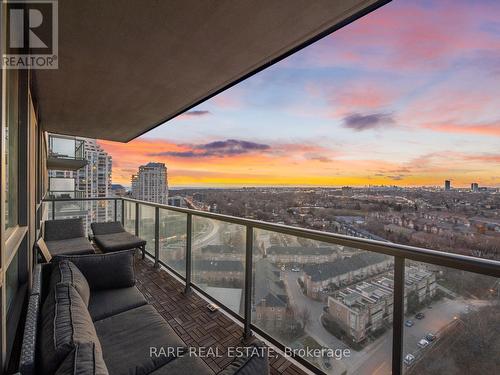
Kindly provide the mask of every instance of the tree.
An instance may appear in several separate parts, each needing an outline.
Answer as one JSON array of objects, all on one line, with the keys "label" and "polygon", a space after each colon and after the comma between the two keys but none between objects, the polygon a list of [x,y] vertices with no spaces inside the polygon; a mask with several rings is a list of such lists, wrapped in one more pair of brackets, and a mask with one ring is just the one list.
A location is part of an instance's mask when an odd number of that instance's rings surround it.
[{"label": "tree", "polygon": [[308,307],[305,307],[300,310],[299,311],[297,315],[298,320],[300,321],[302,325],[302,329],[305,330],[306,326],[311,322],[311,313]]},{"label": "tree", "polygon": [[408,313],[413,314],[417,312],[419,305],[418,296],[416,292],[417,291],[410,291],[407,296],[407,309]]}]

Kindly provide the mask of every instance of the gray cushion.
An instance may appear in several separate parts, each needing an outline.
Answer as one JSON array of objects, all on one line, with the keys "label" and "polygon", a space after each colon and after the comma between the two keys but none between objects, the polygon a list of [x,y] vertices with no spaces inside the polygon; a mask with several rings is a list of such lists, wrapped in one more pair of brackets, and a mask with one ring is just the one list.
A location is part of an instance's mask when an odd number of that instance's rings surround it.
[{"label": "gray cushion", "polygon": [[65,239],[61,240],[47,241],[46,242],[47,247],[52,256],[69,254],[68,255],[75,254],[73,255],[84,254],[89,254],[96,253],[91,243],[84,237],[80,237],[78,238]]},{"label": "gray cushion", "polygon": [[123,232],[127,231],[125,230],[120,222],[116,221],[116,222],[93,223],[91,223],[91,228],[94,234],[95,235],[99,235],[117,233]]},{"label": "gray cushion", "polygon": [[42,373],[46,374],[50,374],[54,373],[61,363],[71,351],[76,344],[90,342],[95,344],[97,351],[102,351],[93,323],[86,306],[80,295],[72,285],[65,283],[59,283],[51,290],[44,303],[42,310],[42,321],[40,343]]},{"label": "gray cushion", "polygon": [[173,330],[151,305],[145,305],[99,321],[95,322],[95,328],[100,339],[103,351],[103,356],[110,374],[117,375],[125,374],[130,375],[138,375],[147,374],[176,358],[175,355],[155,356],[150,356],[150,348],[154,347],[167,349],[168,347],[177,348],[183,348],[184,344]]},{"label": "gray cushion", "polygon": [[83,221],[80,217],[75,219],[67,219],[49,220],[44,222],[44,241],[51,241],[68,239],[72,238],[85,237],[85,232],[83,224]]},{"label": "gray cushion", "polygon": [[143,305],[148,304],[142,293],[134,286],[134,287],[116,289],[98,290],[95,291],[91,294],[89,306],[89,312],[94,322],[95,321],[100,320]]},{"label": "gray cushion", "polygon": [[77,255],[71,255],[57,256],[54,261],[61,259],[67,259],[74,263],[86,278],[92,291],[97,290],[106,289],[123,288],[135,286],[134,257],[135,250],[127,250],[118,252],[103,254]]},{"label": "gray cushion", "polygon": [[269,374],[269,363],[266,349],[262,350],[265,346],[263,343],[257,342],[247,346],[251,348],[255,348],[255,350],[245,350],[241,351],[246,355],[236,357],[224,370],[218,373],[218,375],[231,375],[235,374],[242,375],[252,375],[256,374],[263,375]]},{"label": "gray cushion", "polygon": [[71,262],[65,259],[63,259],[54,263],[53,268],[50,279],[49,290],[53,289],[58,282],[68,283],[72,285],[78,292],[87,306],[89,305],[90,295],[90,288],[88,283],[85,277],[75,265]]},{"label": "gray cushion", "polygon": [[[198,375],[211,375],[215,373],[201,358],[194,356],[189,356],[187,353],[183,356],[175,359],[164,365],[158,369],[152,372],[151,375],[163,375],[182,374],[189,375],[193,374]],[[255,375],[260,375],[260,373],[255,373]]]},{"label": "gray cushion", "polygon": [[98,247],[104,252],[110,252],[137,248],[146,244],[146,241],[138,237],[127,232],[118,233],[97,235],[94,236],[94,240]]},{"label": "gray cushion", "polygon": [[98,351],[94,343],[84,343],[76,345],[63,361],[54,375],[109,375],[109,373],[102,357],[102,352]]}]

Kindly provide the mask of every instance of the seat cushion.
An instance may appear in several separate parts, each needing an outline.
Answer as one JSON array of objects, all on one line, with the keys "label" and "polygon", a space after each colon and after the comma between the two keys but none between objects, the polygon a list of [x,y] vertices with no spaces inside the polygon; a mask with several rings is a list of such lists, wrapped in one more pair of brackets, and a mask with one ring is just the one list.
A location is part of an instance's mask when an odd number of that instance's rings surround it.
[{"label": "seat cushion", "polygon": [[99,235],[116,233],[125,232],[125,230],[122,225],[118,220],[114,222],[92,223],[91,224],[91,228],[93,232],[94,235]]},{"label": "seat cushion", "polygon": [[[169,362],[151,373],[151,375],[163,375],[182,374],[211,375],[216,373],[200,358],[195,356],[190,356],[187,354]],[[254,374],[260,375],[260,373],[256,373]]]},{"label": "seat cushion", "polygon": [[84,237],[80,237],[78,238],[74,238],[61,240],[47,241],[46,242],[47,247],[52,256],[61,255],[72,255],[89,254],[96,253],[91,243]]},{"label": "seat cushion", "polygon": [[100,320],[146,304],[148,304],[142,293],[135,287],[115,289],[97,290],[93,292],[90,297],[89,312],[94,322]]},{"label": "seat cushion", "polygon": [[58,283],[49,293],[43,305],[41,320],[42,321],[40,343],[42,373],[46,374],[50,374],[54,373],[61,363],[74,348],[76,344],[85,343],[91,343],[95,344],[96,350],[102,352],[100,343],[97,337],[96,331],[86,305],[80,295],[73,286],[67,283]]},{"label": "seat cushion", "polygon": [[44,222],[44,237],[43,235],[45,241],[52,241],[69,239],[74,238],[85,237],[85,232],[83,224],[83,220],[80,218],[76,218],[74,219],[66,219],[48,220]]},{"label": "seat cushion", "polygon": [[94,343],[84,343],[76,345],[63,361],[54,375],[109,375],[109,373],[102,357],[102,352],[98,351]]},{"label": "seat cushion", "polygon": [[59,261],[55,261],[51,274],[49,286],[49,290],[53,289],[59,282],[71,284],[78,292],[87,306],[88,306],[90,297],[90,288],[86,278],[75,265],[71,262],[64,259]]},{"label": "seat cushion", "polygon": [[169,353],[159,356],[151,355],[151,348],[174,348],[185,348],[184,344],[176,333],[151,305],[145,305],[95,322],[95,327],[102,346],[104,360],[110,373],[114,375],[138,375],[147,374],[176,358],[176,354]]},{"label": "seat cushion", "polygon": [[103,254],[71,255],[57,256],[52,260],[55,262],[61,259],[66,259],[74,263],[86,278],[90,286],[91,291],[107,289],[111,289],[131,287],[135,285],[134,255],[135,250],[128,250]]},{"label": "seat cushion", "polygon": [[146,241],[138,237],[127,232],[123,232],[119,233],[116,233],[99,235],[95,235],[94,240],[100,249],[105,252],[109,252],[130,249],[136,248],[145,245]]}]

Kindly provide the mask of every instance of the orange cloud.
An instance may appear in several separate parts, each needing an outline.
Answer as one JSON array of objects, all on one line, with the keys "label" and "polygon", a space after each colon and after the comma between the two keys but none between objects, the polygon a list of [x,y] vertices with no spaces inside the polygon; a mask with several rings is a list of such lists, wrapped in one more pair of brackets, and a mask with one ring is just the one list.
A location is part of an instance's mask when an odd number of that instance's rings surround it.
[{"label": "orange cloud", "polygon": [[[452,176],[455,184],[461,183],[465,185],[472,181],[491,184],[491,175],[500,175],[500,154],[469,154],[446,151],[424,155],[411,161],[389,161],[366,159],[356,159],[323,147],[309,144],[299,145],[271,145],[270,149],[227,155],[218,154],[201,156],[180,156],[174,153],[184,153],[197,149],[198,145],[180,145],[160,140],[137,139],[127,144],[104,141],[99,142],[113,157],[113,182],[129,185],[131,175],[137,171],[138,166],[151,161],[163,162],[168,166],[169,186],[278,186],[285,185],[316,186],[369,185],[394,184],[408,186],[435,185]],[[154,158],[150,154],[159,154]]]}]

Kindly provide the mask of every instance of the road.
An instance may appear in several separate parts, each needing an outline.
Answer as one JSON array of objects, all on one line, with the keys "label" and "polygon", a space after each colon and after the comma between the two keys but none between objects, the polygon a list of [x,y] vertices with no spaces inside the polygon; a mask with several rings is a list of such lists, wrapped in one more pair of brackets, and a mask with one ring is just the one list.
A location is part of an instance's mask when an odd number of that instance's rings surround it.
[{"label": "road", "polygon": [[[319,343],[323,346],[334,349],[350,349],[347,345],[328,332],[323,326],[320,319],[323,311],[324,304],[309,298],[303,294],[297,282],[300,272],[285,271],[284,279],[288,295],[291,304],[296,310],[300,310],[307,306],[311,313],[311,319],[310,323],[306,325],[305,331]],[[347,367],[337,361],[330,359],[333,367],[330,371],[324,369],[322,370],[332,374],[341,374]],[[350,358],[342,360],[345,362],[350,360]]]},{"label": "road", "polygon": [[193,244],[193,248],[197,248],[200,249],[204,246],[211,244],[220,244],[220,224],[217,220],[200,219],[202,220],[206,220],[207,227],[206,231],[195,233]]},{"label": "road", "polygon": [[[429,308],[425,308],[421,312],[425,313],[425,319],[419,320],[410,317],[406,318],[414,321],[414,327],[405,327],[404,336],[404,355],[422,350],[417,347],[417,342],[428,333],[437,333],[453,321],[455,317],[475,306],[484,305],[485,301],[466,300],[459,298],[453,300],[445,298],[435,303]],[[351,350],[351,357],[342,360],[342,362],[331,360],[333,367],[328,373],[333,374],[339,374],[346,369],[348,374],[365,375],[382,375],[391,373],[392,343],[392,328],[385,333],[385,334],[369,344],[362,350],[358,352]],[[349,347],[326,330],[321,323],[320,318],[323,313],[323,303],[311,299],[303,294],[297,282],[300,273],[296,272],[286,271],[284,278],[291,305],[296,309],[308,308],[311,313],[311,321],[306,327],[306,332],[320,344],[333,349]]]}]

